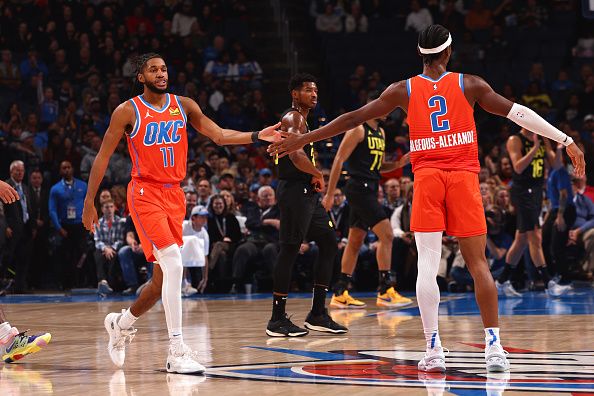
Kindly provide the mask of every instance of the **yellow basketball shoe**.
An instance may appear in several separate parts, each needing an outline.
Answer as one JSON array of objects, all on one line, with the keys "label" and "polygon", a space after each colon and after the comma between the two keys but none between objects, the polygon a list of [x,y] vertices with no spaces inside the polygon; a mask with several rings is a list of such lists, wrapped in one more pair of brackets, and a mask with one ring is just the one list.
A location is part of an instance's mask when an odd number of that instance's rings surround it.
[{"label": "yellow basketball shoe", "polygon": [[23,332],[15,335],[11,343],[7,345],[2,356],[2,360],[8,364],[21,359],[27,355],[38,352],[50,342],[51,338],[51,333],[45,333],[37,335],[28,336]]},{"label": "yellow basketball shoe", "polygon": [[333,295],[330,303],[330,307],[334,308],[345,309],[359,309],[367,307],[365,303],[350,296],[348,291],[346,290],[339,296]]},{"label": "yellow basketball shoe", "polygon": [[399,307],[403,307],[412,304],[412,300],[401,295],[396,291],[394,287],[391,287],[383,294],[378,293],[376,301],[376,305],[380,307],[394,308]]}]

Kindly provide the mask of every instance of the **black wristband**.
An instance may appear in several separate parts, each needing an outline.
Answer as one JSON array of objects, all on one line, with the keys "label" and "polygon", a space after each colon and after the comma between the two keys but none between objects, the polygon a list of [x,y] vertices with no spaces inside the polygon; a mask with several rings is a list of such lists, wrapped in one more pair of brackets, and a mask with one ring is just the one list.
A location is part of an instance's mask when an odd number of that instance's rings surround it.
[{"label": "black wristband", "polygon": [[251,139],[253,143],[256,143],[258,140],[259,131],[253,131],[251,135]]}]

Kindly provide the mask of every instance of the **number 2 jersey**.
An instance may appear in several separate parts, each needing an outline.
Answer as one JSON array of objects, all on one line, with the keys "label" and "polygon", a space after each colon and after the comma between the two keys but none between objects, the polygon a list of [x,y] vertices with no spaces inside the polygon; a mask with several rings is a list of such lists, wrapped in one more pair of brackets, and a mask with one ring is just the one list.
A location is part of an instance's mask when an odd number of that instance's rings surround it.
[{"label": "number 2 jersey", "polygon": [[406,80],[407,91],[409,96],[408,115],[408,120],[410,140],[410,160],[414,171],[423,168],[435,168],[443,170],[466,170],[471,172],[478,173],[480,169],[476,128],[473,114],[473,110],[464,94],[464,87],[463,74],[447,72],[436,80],[421,74]]},{"label": "number 2 jersey", "polygon": [[148,181],[166,184],[179,184],[186,176],[188,143],[186,127],[187,119],[179,98],[175,95],[166,93],[166,104],[160,109],[155,108],[143,99],[142,94],[130,99],[135,111],[135,122],[132,132],[127,135],[129,152],[133,163],[131,177]]}]

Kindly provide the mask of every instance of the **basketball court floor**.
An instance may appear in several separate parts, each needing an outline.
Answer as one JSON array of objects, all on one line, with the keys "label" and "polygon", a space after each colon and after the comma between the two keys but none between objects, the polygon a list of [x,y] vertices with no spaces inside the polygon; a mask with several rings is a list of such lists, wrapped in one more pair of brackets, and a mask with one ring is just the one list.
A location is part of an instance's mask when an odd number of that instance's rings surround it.
[{"label": "basketball court floor", "polygon": [[[13,325],[36,332],[48,330],[53,336],[51,344],[43,351],[10,365],[0,365],[0,395],[102,395],[113,396],[158,395],[317,395],[513,395],[539,392],[547,394],[594,394],[594,289],[578,289],[559,299],[549,299],[542,293],[527,293],[522,298],[500,299],[502,338],[512,364],[512,373],[486,376],[482,349],[484,336],[473,294],[442,294],[440,329],[444,346],[450,349],[447,375],[425,375],[417,372],[416,364],[425,349],[419,312],[415,305],[400,310],[382,310],[375,308],[373,294],[356,294],[368,303],[368,308],[360,311],[332,311],[333,319],[350,327],[348,335],[336,336],[314,333],[302,338],[288,339],[270,339],[264,333],[271,305],[269,295],[254,295],[246,297],[201,296],[184,300],[184,338],[208,368],[206,376],[171,375],[164,371],[168,343],[163,309],[160,303],[137,322],[138,334],[128,348],[124,370],[116,370],[106,352],[107,335],[102,325],[106,313],[127,307],[132,300],[118,297],[103,299],[93,295],[68,297],[54,296],[7,296],[0,301]],[[293,295],[287,304],[295,323],[302,324],[311,303],[306,295]]]}]

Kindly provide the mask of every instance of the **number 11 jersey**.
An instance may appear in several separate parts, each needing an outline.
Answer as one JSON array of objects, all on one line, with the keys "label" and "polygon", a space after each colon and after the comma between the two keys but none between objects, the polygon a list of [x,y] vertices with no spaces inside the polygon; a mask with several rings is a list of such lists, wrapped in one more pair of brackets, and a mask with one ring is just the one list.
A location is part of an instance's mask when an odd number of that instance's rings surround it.
[{"label": "number 11 jersey", "polygon": [[144,99],[142,95],[129,99],[134,108],[136,120],[132,132],[127,136],[130,155],[133,164],[131,173],[132,177],[148,181],[166,184],[179,184],[186,176],[188,144],[186,126],[187,118],[180,101],[176,95],[166,93],[166,101],[164,106],[160,109],[155,108]]},{"label": "number 11 jersey", "polygon": [[408,120],[410,140],[410,160],[414,171],[423,168],[434,168],[444,170],[466,170],[471,172],[478,173],[480,169],[476,128],[473,114],[473,110],[464,94],[464,83],[463,74],[447,72],[436,80],[422,74],[408,79],[406,83],[409,98],[408,113]]}]

